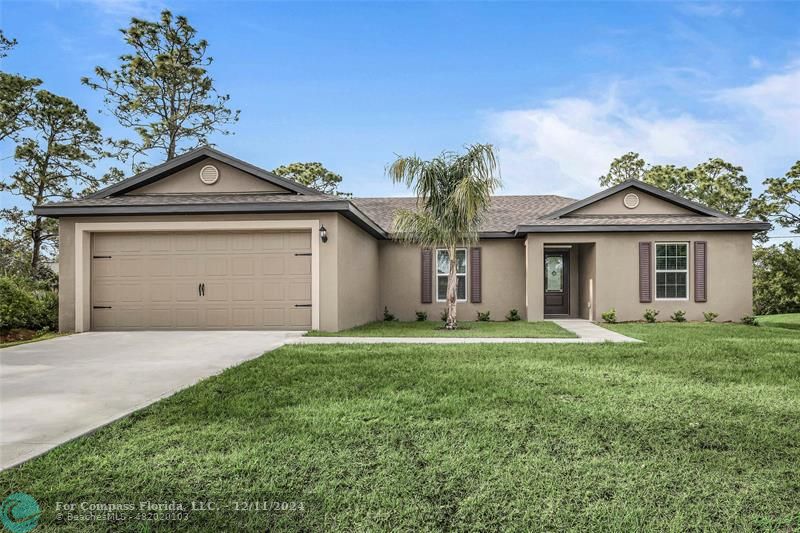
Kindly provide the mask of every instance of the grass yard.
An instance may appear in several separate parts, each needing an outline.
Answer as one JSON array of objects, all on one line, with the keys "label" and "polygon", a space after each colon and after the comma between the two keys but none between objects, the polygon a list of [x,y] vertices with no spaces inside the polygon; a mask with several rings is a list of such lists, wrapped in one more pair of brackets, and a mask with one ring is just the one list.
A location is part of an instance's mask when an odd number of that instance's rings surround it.
[{"label": "grass yard", "polygon": [[758,318],[759,324],[766,326],[787,328],[800,330],[800,313],[796,313],[792,314],[787,314],[769,315],[759,316]]},{"label": "grass yard", "polygon": [[458,321],[459,326],[457,330],[449,330],[443,329],[443,323],[438,321],[415,321],[411,322],[391,321],[377,321],[338,332],[309,331],[306,336],[345,337],[353,336],[358,337],[506,337],[511,338],[521,337],[552,338],[575,337],[575,335],[552,322],[543,321],[539,322],[516,321],[492,322],[466,321]]},{"label": "grass yard", "polygon": [[55,332],[46,332],[30,338],[25,338],[21,340],[0,341],[0,349],[14,346],[36,342],[40,341],[47,340],[63,335]]},{"label": "grass yard", "polygon": [[[71,530],[109,530],[105,522],[71,523],[56,519],[55,502],[216,502],[218,511],[192,511],[185,522],[143,522],[133,520],[113,525],[115,530],[214,531],[284,529],[382,530],[503,529],[530,530],[795,530],[800,527],[800,335],[794,329],[727,324],[615,324],[612,329],[648,342],[634,345],[291,345],[229,370],[124,419],[0,475],[3,492],[26,491],[43,504],[42,531],[55,524]],[[225,505],[266,500],[303,502],[303,511],[233,511]]]}]

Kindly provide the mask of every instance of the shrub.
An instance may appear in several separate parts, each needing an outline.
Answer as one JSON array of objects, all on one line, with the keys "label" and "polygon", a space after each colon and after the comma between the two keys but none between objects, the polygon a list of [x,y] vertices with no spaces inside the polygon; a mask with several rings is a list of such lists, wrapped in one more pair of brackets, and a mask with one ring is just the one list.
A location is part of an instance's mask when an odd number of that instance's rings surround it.
[{"label": "shrub", "polygon": [[388,307],[385,306],[383,314],[383,320],[386,321],[392,321],[396,320],[396,316],[389,312]]},{"label": "shrub", "polygon": [[416,311],[416,320],[419,321],[426,321],[428,316],[427,312],[423,311]]},{"label": "shrub", "polygon": [[741,320],[742,324],[753,326],[757,326],[759,325],[758,321],[755,316],[749,315],[745,315]]},{"label": "shrub", "polygon": [[505,318],[509,321],[517,321],[521,320],[518,309],[511,309]]},{"label": "shrub", "polygon": [[644,315],[643,315],[645,320],[649,323],[654,323],[656,322],[656,318],[659,313],[659,311],[654,309],[649,309],[649,308],[645,310]]},{"label": "shrub", "polygon": [[440,318],[442,322],[446,322],[447,321],[448,313],[446,308],[444,309],[443,309],[440,315]]},{"label": "shrub", "polygon": [[601,314],[602,319],[607,323],[616,323],[617,319],[616,316],[616,312],[614,308],[612,308],[612,309],[608,311]]},{"label": "shrub", "polygon": [[37,330],[57,330],[58,316],[58,297],[56,291],[46,288],[40,288],[41,284],[15,277],[0,277],[0,330],[6,331],[10,329],[23,328]]},{"label": "shrub", "polygon": [[679,309],[674,312],[670,317],[673,321],[678,322],[684,322],[686,321],[685,314],[686,314],[684,310]]},{"label": "shrub", "polygon": [[483,312],[477,311],[477,320],[479,321],[486,322],[490,321],[490,311]]},{"label": "shrub", "polygon": [[709,311],[710,312],[703,312],[704,320],[707,322],[712,322],[719,316],[717,313]]}]

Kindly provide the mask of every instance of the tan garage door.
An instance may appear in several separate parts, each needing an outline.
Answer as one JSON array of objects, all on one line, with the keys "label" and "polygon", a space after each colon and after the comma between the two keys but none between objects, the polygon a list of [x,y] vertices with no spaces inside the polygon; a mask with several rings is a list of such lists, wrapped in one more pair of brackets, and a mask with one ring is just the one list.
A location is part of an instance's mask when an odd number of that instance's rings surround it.
[{"label": "tan garage door", "polygon": [[170,329],[309,329],[311,325],[311,251],[310,232],[251,232],[99,233],[93,235],[91,296],[92,302],[92,330]]}]

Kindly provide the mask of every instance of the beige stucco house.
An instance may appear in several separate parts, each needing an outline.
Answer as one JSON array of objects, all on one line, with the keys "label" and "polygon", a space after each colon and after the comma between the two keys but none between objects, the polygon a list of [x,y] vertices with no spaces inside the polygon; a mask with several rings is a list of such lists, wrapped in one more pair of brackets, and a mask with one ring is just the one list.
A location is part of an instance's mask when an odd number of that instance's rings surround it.
[{"label": "beige stucco house", "polygon": [[[414,198],[345,198],[326,195],[209,148],[199,148],[82,199],[38,206],[35,213],[60,219],[60,330],[67,331],[148,329],[307,329],[338,330],[381,318],[385,307],[402,320],[413,320],[418,309],[436,318],[444,307],[445,277],[437,265],[448,260],[446,252],[398,244],[391,239],[394,210],[414,207]],[[765,224],[728,216],[634,180],[579,201],[559,196],[496,196],[483,223],[479,244],[459,250],[459,318],[473,320],[478,309],[499,320],[514,308],[530,322],[548,317],[576,317],[598,320],[602,312],[615,308],[619,320],[639,320],[646,308],[659,309],[661,319],[682,308],[690,320],[701,320],[703,311],[719,312],[720,320],[738,320],[752,311],[752,232],[767,229]]]}]

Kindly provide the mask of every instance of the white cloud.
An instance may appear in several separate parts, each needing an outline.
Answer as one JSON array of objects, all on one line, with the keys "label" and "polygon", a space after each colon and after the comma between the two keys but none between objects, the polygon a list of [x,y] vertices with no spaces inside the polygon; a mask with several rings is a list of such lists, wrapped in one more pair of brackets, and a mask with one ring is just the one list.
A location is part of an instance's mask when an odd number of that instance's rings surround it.
[{"label": "white cloud", "polygon": [[697,2],[678,4],[678,9],[684,14],[703,17],[718,17],[729,16],[740,17],[744,12],[741,6],[736,5],[726,2]]},{"label": "white cloud", "polygon": [[749,86],[721,90],[702,103],[718,112],[711,118],[687,112],[666,111],[635,97],[622,98],[613,85],[604,96],[596,98],[567,97],[551,100],[539,107],[495,112],[488,115],[488,134],[498,150],[504,182],[504,192],[510,194],[554,192],[574,196],[583,196],[598,189],[597,178],[606,172],[612,159],[630,151],[639,152],[647,162],[693,166],[710,157],[719,156],[744,167],[755,186],[767,175],[775,174],[789,162],[800,156],[800,93],[791,89],[800,86],[800,65],[783,74],[770,76]]},{"label": "white cloud", "polygon": [[86,3],[92,6],[102,16],[123,22],[127,22],[131,17],[154,19],[165,5],[159,0],[82,0]]}]

